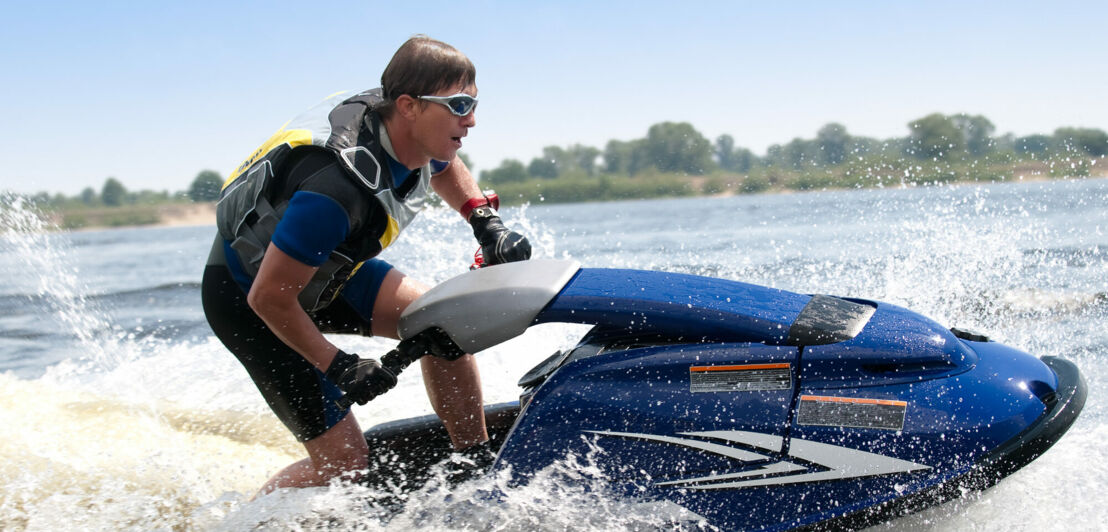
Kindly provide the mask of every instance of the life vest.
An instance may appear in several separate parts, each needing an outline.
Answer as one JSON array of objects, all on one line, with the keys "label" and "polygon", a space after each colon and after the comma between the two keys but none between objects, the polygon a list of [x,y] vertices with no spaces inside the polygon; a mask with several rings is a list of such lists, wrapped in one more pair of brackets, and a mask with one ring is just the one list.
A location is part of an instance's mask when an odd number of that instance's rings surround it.
[{"label": "life vest", "polygon": [[[245,273],[252,277],[256,275],[265,252],[288,203],[290,197],[276,197],[274,181],[292,152],[297,149],[324,149],[334,154],[348,177],[361,185],[382,207],[387,217],[387,226],[379,239],[380,250],[388,247],[426,204],[431,174],[430,165],[425,165],[417,174],[406,178],[419,180],[413,184],[406,183],[404,196],[397,191],[386,157],[396,155],[376,109],[383,101],[380,88],[355,94],[337,93],[284,125],[232,173],[223,186],[217,208],[217,226],[220,235],[236,253]],[[355,273],[362,262],[337,251],[331,254],[299,296],[301,305],[310,312],[322,309],[332,301],[347,279]]]}]

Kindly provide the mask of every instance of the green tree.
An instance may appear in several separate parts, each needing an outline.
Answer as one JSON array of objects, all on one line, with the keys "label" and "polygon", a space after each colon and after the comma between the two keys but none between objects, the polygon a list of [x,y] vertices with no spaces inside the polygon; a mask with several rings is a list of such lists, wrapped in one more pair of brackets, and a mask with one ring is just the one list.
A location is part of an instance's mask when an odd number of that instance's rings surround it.
[{"label": "green tree", "polygon": [[542,158],[554,164],[555,168],[555,177],[562,175],[572,168],[574,163],[571,158],[563,148],[556,146],[547,146],[543,148]]},{"label": "green tree", "polygon": [[766,154],[764,158],[764,162],[766,166],[783,166],[784,162],[783,155],[783,146],[779,144],[774,144],[767,147]]},{"label": "green tree", "polygon": [[734,140],[732,136],[728,134],[723,134],[716,138],[714,146],[714,153],[717,164],[722,170],[734,171]]},{"label": "green tree", "polygon": [[532,177],[543,179],[553,179],[558,177],[559,171],[556,161],[543,157],[538,157],[531,160],[527,167],[527,174]]},{"label": "green tree", "polygon": [[982,115],[975,115],[959,114],[951,117],[952,123],[962,132],[965,143],[966,152],[978,157],[985,154],[992,150],[992,136],[995,131],[995,127],[992,122]]},{"label": "green tree", "polygon": [[852,140],[845,126],[837,123],[829,123],[822,127],[817,133],[816,142],[819,152],[819,159],[821,163],[832,166],[840,164],[845,160]]},{"label": "green tree", "polygon": [[749,149],[740,147],[736,148],[734,145],[734,140],[732,136],[728,134],[724,134],[717,137],[714,146],[714,153],[718,166],[724,170],[743,173],[747,173],[751,170],[756,160],[756,156]]},{"label": "green tree", "polygon": [[191,185],[187,196],[194,202],[204,202],[215,201],[219,199],[221,188],[224,180],[220,174],[212,170],[203,170],[196,176]]},{"label": "green tree", "polygon": [[[883,141],[873,138],[856,136],[852,136],[848,152],[848,157],[853,156],[860,156],[872,153],[880,152],[888,147],[889,141]],[[903,150],[897,150],[898,154]]]},{"label": "green tree", "polygon": [[733,161],[733,170],[742,173],[749,173],[758,162],[758,158],[750,149],[740,147],[735,150],[732,155]]},{"label": "green tree", "polygon": [[650,168],[656,168],[653,152],[647,147],[647,139],[642,138],[630,141],[630,156],[628,161],[627,174],[633,176],[638,174]]},{"label": "green tree", "polygon": [[597,161],[601,154],[600,150],[594,147],[576,144],[566,149],[566,154],[568,158],[572,163],[575,169],[582,171],[588,176],[595,176],[597,168]]},{"label": "green tree", "polygon": [[1108,133],[1099,129],[1066,127],[1057,129],[1054,133],[1054,141],[1057,146],[1072,151],[1083,151],[1089,155],[1098,156],[1108,155]]},{"label": "green tree", "polygon": [[146,190],[141,190],[139,191],[128,194],[128,201],[131,203],[150,204],[163,203],[169,200],[170,194],[167,190],[160,191]]},{"label": "green tree", "polygon": [[542,155],[532,160],[528,166],[528,173],[533,177],[548,179],[556,178],[575,171],[581,171],[590,176],[594,175],[596,168],[596,161],[600,154],[598,149],[577,144],[566,148],[555,146],[544,147]]},{"label": "green tree", "polygon": [[601,153],[597,148],[575,144],[566,148],[555,146],[544,147],[542,157],[532,161],[536,172],[531,173],[536,177],[559,177],[574,172],[582,172],[589,176],[595,175],[597,160]]},{"label": "green tree", "polygon": [[602,154],[603,164],[603,172],[610,174],[630,174],[633,146],[631,142],[615,140],[610,140],[607,144]]},{"label": "green tree", "polygon": [[30,197],[30,201],[34,204],[40,206],[44,206],[49,205],[51,201],[51,195],[47,192],[43,191],[37,193]]},{"label": "green tree", "polygon": [[96,201],[97,196],[95,190],[91,187],[85,187],[80,194],[80,200],[83,204],[88,205],[93,205]]},{"label": "green tree", "polygon": [[784,146],[781,152],[783,162],[785,166],[793,169],[800,170],[807,166],[813,166],[819,163],[819,146],[815,141],[811,141],[799,138],[795,138]]},{"label": "green tree", "polygon": [[127,194],[125,187],[117,180],[113,177],[109,177],[105,182],[101,191],[101,199],[104,204],[108,206],[121,206],[125,201]]},{"label": "green tree", "polygon": [[1010,132],[994,137],[991,140],[989,151],[998,152],[1011,153],[1015,151],[1015,144],[1016,138],[1014,134]]},{"label": "green tree", "polygon": [[479,177],[483,184],[495,185],[503,183],[520,182],[527,180],[527,172],[522,162],[514,159],[507,159],[502,161],[499,167],[495,169],[481,172]]},{"label": "green tree", "polygon": [[909,139],[909,151],[921,159],[939,158],[944,160],[949,154],[963,151],[965,147],[965,138],[952,119],[939,113],[935,113],[909,123],[910,134]]},{"label": "green tree", "polygon": [[1039,134],[1034,134],[1015,139],[1014,148],[1017,153],[1039,155],[1047,153],[1051,148],[1052,140],[1050,136]]},{"label": "green tree", "polygon": [[711,168],[711,143],[688,123],[662,122],[650,127],[643,147],[649,160],[658,171],[701,175]]}]

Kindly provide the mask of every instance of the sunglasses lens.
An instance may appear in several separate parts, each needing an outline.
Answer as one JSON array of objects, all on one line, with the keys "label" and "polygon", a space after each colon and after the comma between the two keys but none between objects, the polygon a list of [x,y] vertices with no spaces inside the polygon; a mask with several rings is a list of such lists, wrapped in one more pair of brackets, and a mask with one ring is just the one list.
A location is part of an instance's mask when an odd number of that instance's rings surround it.
[{"label": "sunglasses lens", "polygon": [[447,101],[448,105],[454,114],[461,116],[464,116],[470,113],[475,106],[476,102],[474,98],[467,96],[457,96]]}]

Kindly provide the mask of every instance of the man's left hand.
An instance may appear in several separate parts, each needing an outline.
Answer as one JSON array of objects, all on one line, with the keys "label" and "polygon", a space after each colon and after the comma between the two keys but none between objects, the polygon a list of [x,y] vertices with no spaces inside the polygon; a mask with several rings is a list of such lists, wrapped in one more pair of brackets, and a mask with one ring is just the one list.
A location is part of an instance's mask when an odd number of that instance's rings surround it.
[{"label": "man's left hand", "polygon": [[476,238],[481,246],[485,265],[492,265],[525,260],[529,259],[531,255],[531,246],[526,237],[505,227],[500,217],[491,210],[475,209],[469,220]]}]

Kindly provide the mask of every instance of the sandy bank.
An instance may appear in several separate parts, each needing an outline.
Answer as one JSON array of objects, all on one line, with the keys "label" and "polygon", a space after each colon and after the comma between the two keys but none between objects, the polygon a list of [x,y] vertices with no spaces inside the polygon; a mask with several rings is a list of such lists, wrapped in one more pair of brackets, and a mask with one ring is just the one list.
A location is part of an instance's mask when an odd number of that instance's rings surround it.
[{"label": "sandy bank", "polygon": [[182,226],[194,226],[215,225],[216,220],[215,207],[215,202],[211,203],[201,203],[186,205],[178,205],[168,206],[159,212],[159,222],[154,225],[167,227]]}]

